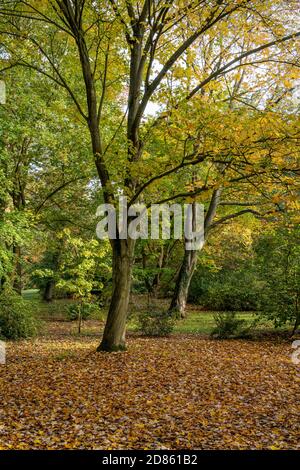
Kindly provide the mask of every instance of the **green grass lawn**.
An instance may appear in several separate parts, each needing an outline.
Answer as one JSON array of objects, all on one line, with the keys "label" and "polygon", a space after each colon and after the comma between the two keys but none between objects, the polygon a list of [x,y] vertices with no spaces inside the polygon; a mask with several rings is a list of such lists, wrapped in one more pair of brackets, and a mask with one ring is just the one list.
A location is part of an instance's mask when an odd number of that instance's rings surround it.
[{"label": "green grass lawn", "polygon": [[[199,311],[193,311],[188,313],[186,318],[177,321],[174,329],[174,333],[181,334],[202,334],[209,335],[215,327],[215,323],[214,316],[217,312],[211,312],[203,311],[199,309]],[[237,312],[237,318],[243,319],[247,321],[247,323],[252,323],[257,317],[254,312]],[[255,330],[263,331],[272,329],[272,323],[264,319],[259,322],[255,327]],[[130,318],[128,325],[128,330],[138,332],[138,324],[136,318]]]},{"label": "green grass lawn", "polygon": [[39,300],[40,298],[40,293],[39,289],[27,289],[22,291],[22,295],[25,300]]},{"label": "green grass lawn", "polygon": [[75,301],[71,299],[55,299],[51,302],[46,302],[41,300],[40,291],[37,289],[22,290],[22,295],[25,300],[33,302],[37,307],[37,313],[38,317],[42,320],[67,320],[67,309],[69,304]]},{"label": "green grass lawn", "polygon": [[[215,323],[214,316],[217,312],[208,312],[194,307],[188,313],[186,318],[177,321],[174,330],[174,334],[196,334],[209,335],[215,327]],[[22,291],[24,299],[31,301],[37,304],[37,310],[39,318],[46,321],[67,321],[67,309],[69,304],[74,302],[74,300],[66,299],[57,299],[50,303],[41,301],[39,291],[36,289]],[[138,316],[139,312],[145,311],[149,308],[144,301],[138,298],[133,301],[131,305],[131,312],[128,323],[128,331],[139,333]],[[271,331],[273,327],[272,323],[265,319],[261,319],[255,327],[255,331],[261,332],[266,331]],[[248,324],[254,321],[257,317],[254,312],[237,312],[237,317],[246,320]],[[98,315],[93,315],[89,320],[104,322],[106,317],[106,310],[102,309]],[[86,323],[86,327],[83,323],[83,334],[93,333],[95,329],[90,327],[90,323]],[[163,308],[169,303],[165,300],[161,300],[161,308]],[[76,330],[76,322],[73,322],[75,330]],[[287,329],[282,327],[281,331]]]},{"label": "green grass lawn", "polygon": [[[188,314],[187,317],[177,322],[176,326],[174,331],[179,333],[210,334],[215,326],[214,316],[216,312],[210,312],[196,311]],[[245,320],[249,323],[253,322],[257,317],[254,312],[237,312],[237,318]],[[265,320],[261,320],[256,326],[255,328],[260,330],[272,328],[272,322]]]},{"label": "green grass lawn", "polygon": [[174,330],[176,333],[193,334],[210,334],[215,326],[214,317],[214,312],[206,312],[200,311],[198,312],[192,312],[187,315],[187,317],[177,322]]}]

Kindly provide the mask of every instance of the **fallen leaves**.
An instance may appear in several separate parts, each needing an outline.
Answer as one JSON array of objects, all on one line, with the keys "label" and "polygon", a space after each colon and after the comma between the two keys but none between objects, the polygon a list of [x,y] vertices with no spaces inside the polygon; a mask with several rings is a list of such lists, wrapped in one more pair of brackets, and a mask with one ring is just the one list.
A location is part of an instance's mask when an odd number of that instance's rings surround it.
[{"label": "fallen leaves", "polygon": [[32,342],[26,341],[8,345],[8,364],[0,368],[1,380],[0,391],[2,408],[1,412],[0,449],[189,449],[299,449],[299,368],[290,361],[290,344],[270,341],[215,341],[194,336],[175,336],[169,339],[130,338],[128,352],[111,354],[94,352],[99,340],[92,337],[69,337],[51,328],[51,335]]}]

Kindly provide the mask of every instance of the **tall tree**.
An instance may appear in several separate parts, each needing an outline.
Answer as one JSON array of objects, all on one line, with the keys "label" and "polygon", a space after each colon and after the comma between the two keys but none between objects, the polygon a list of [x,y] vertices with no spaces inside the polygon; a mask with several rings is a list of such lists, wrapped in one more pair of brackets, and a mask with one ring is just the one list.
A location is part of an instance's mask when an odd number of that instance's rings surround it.
[{"label": "tall tree", "polygon": [[[147,164],[147,171],[140,173],[141,168],[145,165],[146,146],[149,135],[146,131],[147,108],[153,99],[164,105],[164,92],[174,71],[182,62],[193,45],[198,44],[201,48],[201,40],[207,36],[220,34],[221,30],[233,25],[237,28],[246,28],[253,39],[249,49],[242,49],[233,44],[227,48],[225,60],[207,76],[199,76],[192,89],[184,96],[177,92],[164,111],[152,124],[151,128],[159,126],[169,116],[194,98],[205,86],[239,66],[244,59],[267,61],[275,52],[289,58],[294,52],[282,46],[287,43],[294,44],[295,39],[300,33],[278,22],[278,10],[288,4],[284,1],[266,2],[243,0],[228,1],[222,0],[201,0],[188,2],[147,0],[134,2],[126,0],[108,0],[103,4],[85,0],[58,0],[38,2],[34,0],[17,0],[0,7],[1,25],[0,33],[3,35],[8,59],[3,69],[19,66],[29,67],[41,73],[61,86],[68,92],[90,134],[94,160],[106,202],[115,204],[114,188],[117,184],[127,197],[130,205],[139,200],[144,192],[153,182],[167,178],[173,173],[201,163],[208,156],[195,151],[191,157],[181,162],[171,162],[165,171],[154,173],[160,167],[154,161],[152,175]],[[104,333],[99,350],[113,351],[125,348],[125,334],[135,243],[134,239],[111,239],[113,255],[113,292]],[[126,111],[116,127],[115,133],[107,139],[106,124],[109,102],[113,98],[118,103],[116,117],[126,106]],[[275,26],[266,32],[265,22],[270,14]],[[199,193],[208,189],[205,183],[195,191]],[[244,14],[246,9],[249,17],[245,27]],[[182,196],[176,193],[173,198]]]}]

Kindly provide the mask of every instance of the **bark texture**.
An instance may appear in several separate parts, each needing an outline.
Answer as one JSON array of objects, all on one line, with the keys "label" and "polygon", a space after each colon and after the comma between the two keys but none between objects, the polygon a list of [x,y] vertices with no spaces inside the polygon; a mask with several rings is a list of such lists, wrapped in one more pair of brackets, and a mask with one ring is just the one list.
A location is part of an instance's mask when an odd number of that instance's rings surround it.
[{"label": "bark texture", "polygon": [[[179,313],[183,319],[186,315],[186,307],[189,289],[192,278],[197,264],[198,254],[199,250],[185,250],[183,259],[177,279],[174,292],[169,309],[170,312],[174,311]],[[219,188],[213,192],[205,219],[204,224],[205,238],[214,219],[220,200],[222,190]]]},{"label": "bark texture", "polygon": [[133,258],[135,241],[128,238],[128,240],[115,240],[113,243],[113,290],[107,319],[101,343],[97,350],[110,352],[124,350],[126,347],[125,334],[126,336],[126,324],[132,277]]},{"label": "bark texture", "polygon": [[196,250],[185,250],[184,256],[178,277],[177,276],[176,284],[169,310],[173,312],[178,312],[183,319],[186,315],[186,306],[188,295],[190,283],[196,266],[198,253]]}]

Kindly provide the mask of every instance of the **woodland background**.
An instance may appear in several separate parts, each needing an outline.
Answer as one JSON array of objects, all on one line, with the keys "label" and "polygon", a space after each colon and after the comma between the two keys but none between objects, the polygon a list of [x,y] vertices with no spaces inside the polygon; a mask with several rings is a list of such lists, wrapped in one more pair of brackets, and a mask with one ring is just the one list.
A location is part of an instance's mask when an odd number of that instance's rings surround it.
[{"label": "woodland background", "polygon": [[[0,426],[1,448],[167,448],[299,449],[299,404],[297,398],[300,367],[291,361],[291,344],[299,333],[299,64],[299,2],[287,0],[117,1],[66,0],[60,1],[13,0],[0,3],[0,77],[6,84],[7,103],[0,105],[0,335],[7,343],[7,363],[1,384],[4,424]],[[149,206],[154,203],[202,203],[205,208],[205,245],[201,251],[187,251],[183,240],[99,240],[96,236],[96,209],[102,202],[117,205],[119,194],[126,195],[129,206],[139,201]]]}]

